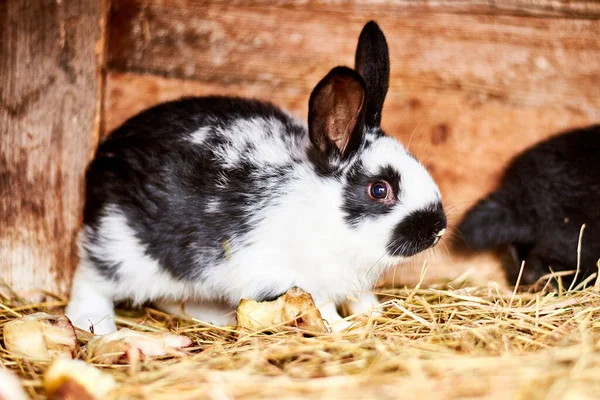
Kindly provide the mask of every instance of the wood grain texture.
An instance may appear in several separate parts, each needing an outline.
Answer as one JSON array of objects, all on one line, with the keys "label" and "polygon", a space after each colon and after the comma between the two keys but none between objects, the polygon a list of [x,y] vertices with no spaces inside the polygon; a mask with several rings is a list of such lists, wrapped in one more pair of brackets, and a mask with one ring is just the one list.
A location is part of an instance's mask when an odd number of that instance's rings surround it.
[{"label": "wood grain texture", "polygon": [[98,111],[97,107],[99,90],[96,47],[101,36],[101,11],[103,2],[94,0],[44,1],[9,0],[0,2],[0,169],[0,277],[17,291],[46,290],[59,294],[66,294],[76,258],[75,235],[79,226],[83,192],[83,172],[97,140]]},{"label": "wood grain texture", "polygon": [[[273,85],[292,84],[308,89],[333,65],[352,63],[356,36],[367,19],[376,19],[389,37],[390,51],[397,63],[392,68],[393,80],[399,84],[412,84],[442,89],[466,83],[476,89],[488,90],[498,96],[509,94],[516,99],[540,89],[551,88],[553,77],[576,66],[580,77],[587,74],[589,83],[597,83],[597,61],[591,59],[598,47],[598,20],[448,14],[406,11],[392,12],[381,6],[375,14],[350,10],[344,13],[254,6],[231,6],[219,3],[208,3],[201,7],[176,6],[170,3],[130,0],[115,0],[111,17],[109,67],[114,70],[129,71],[221,83],[267,82]],[[570,74],[561,80],[571,89],[585,88],[586,80],[568,81]],[[572,63],[581,61],[569,56],[574,52],[588,52],[588,66]],[[546,74],[524,75],[534,63],[547,68]],[[532,51],[541,58],[527,58]]]},{"label": "wood grain texture", "polygon": [[[279,9],[299,10],[317,12],[360,12],[364,14],[375,13],[414,11],[421,12],[434,12],[450,14],[491,15],[497,16],[504,15],[573,18],[597,19],[600,15],[600,2],[593,0],[540,0],[536,1],[526,0],[134,0],[143,5],[158,5],[176,8],[189,9],[196,11],[212,6],[219,5],[231,8],[240,7],[269,7]],[[131,0],[126,1],[131,4]]]},{"label": "wood grain texture", "polygon": [[[531,16],[535,12],[507,12],[511,4],[518,8],[519,2],[487,2],[488,6],[503,6],[506,11],[494,16],[490,10],[473,15],[466,6],[459,13],[446,2],[384,2],[376,4],[357,0],[343,12],[335,2],[292,3],[276,9],[271,1],[237,2],[234,6],[221,2],[115,0],[111,21],[111,44],[105,115],[106,129],[112,129],[134,113],[148,106],[183,95],[230,94],[249,96],[272,101],[292,111],[304,121],[310,90],[336,64],[352,65],[357,38],[363,23],[372,18],[382,26],[389,42],[392,66],[391,86],[384,110],[383,125],[388,132],[403,141],[426,165],[439,183],[453,225],[476,199],[493,189],[505,165],[516,152],[565,128],[586,125],[600,120],[600,20],[594,17],[597,7],[589,2],[531,2],[532,11],[554,9],[558,14],[548,17]],[[446,252],[443,245],[395,271],[395,276],[400,283],[414,283],[419,277],[422,262],[427,258],[430,279],[451,278],[475,265],[474,275],[481,280],[499,279],[498,257],[462,258]],[[589,13],[578,14],[572,10],[589,7]],[[484,7],[483,2],[473,2],[478,7]]]}]

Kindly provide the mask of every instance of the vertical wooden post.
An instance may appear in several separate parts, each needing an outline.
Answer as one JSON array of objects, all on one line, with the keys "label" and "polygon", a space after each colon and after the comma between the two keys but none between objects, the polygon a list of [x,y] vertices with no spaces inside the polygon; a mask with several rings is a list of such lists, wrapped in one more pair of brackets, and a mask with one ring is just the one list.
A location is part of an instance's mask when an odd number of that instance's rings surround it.
[{"label": "vertical wooden post", "polygon": [[65,295],[68,289],[77,254],[74,240],[79,226],[82,203],[84,170],[97,141],[100,97],[102,82],[103,34],[105,2],[97,0],[6,0],[0,2],[0,277],[17,291],[41,289]]}]

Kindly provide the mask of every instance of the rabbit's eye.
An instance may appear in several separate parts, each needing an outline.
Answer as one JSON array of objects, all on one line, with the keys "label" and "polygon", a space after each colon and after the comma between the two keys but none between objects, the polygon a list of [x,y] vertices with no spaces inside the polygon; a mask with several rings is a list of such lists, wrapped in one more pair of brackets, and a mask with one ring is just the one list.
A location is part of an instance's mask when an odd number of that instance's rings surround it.
[{"label": "rabbit's eye", "polygon": [[377,200],[386,200],[390,198],[392,194],[392,189],[389,183],[385,181],[375,181],[369,185],[368,190],[369,195],[372,199]]}]

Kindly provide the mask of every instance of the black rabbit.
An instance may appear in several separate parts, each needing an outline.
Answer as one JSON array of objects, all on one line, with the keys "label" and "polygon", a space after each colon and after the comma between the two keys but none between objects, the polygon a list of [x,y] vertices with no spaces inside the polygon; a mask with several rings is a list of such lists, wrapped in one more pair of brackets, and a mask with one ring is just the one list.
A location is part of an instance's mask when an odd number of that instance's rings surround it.
[{"label": "black rabbit", "polygon": [[[577,283],[597,271],[597,263],[600,258],[600,124],[562,133],[537,144],[518,155],[513,159],[506,170],[498,189],[477,203],[466,215],[458,227],[459,234],[464,238],[468,247],[474,250],[489,249],[504,245],[509,245],[517,261],[506,269],[508,278],[515,284],[523,259],[525,263],[521,284],[534,284],[540,277],[553,271],[578,270]],[[571,285],[575,276],[575,272],[562,278],[564,284]],[[581,251],[579,261],[577,251],[581,233]]]}]

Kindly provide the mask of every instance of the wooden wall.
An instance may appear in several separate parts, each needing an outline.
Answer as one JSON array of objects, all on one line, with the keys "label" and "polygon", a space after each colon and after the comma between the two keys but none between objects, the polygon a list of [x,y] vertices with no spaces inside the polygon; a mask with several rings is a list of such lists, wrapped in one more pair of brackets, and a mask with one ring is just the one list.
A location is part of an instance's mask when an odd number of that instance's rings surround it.
[{"label": "wooden wall", "polygon": [[[357,36],[366,20],[375,19],[387,35],[391,54],[391,86],[383,116],[384,129],[401,139],[425,163],[439,183],[453,224],[477,198],[493,188],[503,167],[514,153],[562,129],[600,121],[600,3],[592,1],[477,0],[473,1],[343,0],[302,1],[112,0],[110,6],[95,0],[38,1],[35,6],[25,7],[26,0],[8,0],[0,4],[0,92],[0,213],[1,277],[18,289],[41,288],[64,292],[76,258],[72,244],[81,208],[82,171],[98,138],[147,106],[184,95],[231,94],[250,96],[273,101],[305,120],[309,93],[317,81],[336,64],[352,65]],[[424,257],[429,261],[429,280],[456,276],[472,265],[476,279],[500,279],[497,257],[487,255],[474,259],[457,258],[442,246],[392,274],[398,283],[413,283],[418,277]],[[105,35],[103,28],[104,15],[108,19]]]},{"label": "wooden wall", "polygon": [[0,278],[20,292],[29,292],[33,289],[42,289],[64,294],[70,284],[71,273],[76,259],[75,235],[80,223],[84,168],[98,140],[98,130],[101,77],[99,66],[102,62],[102,30],[105,5],[97,0],[38,0],[2,0],[0,4]]}]

